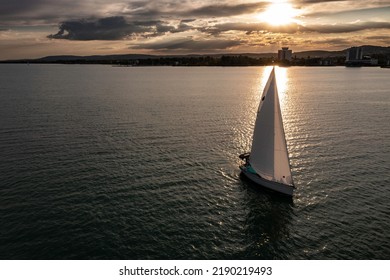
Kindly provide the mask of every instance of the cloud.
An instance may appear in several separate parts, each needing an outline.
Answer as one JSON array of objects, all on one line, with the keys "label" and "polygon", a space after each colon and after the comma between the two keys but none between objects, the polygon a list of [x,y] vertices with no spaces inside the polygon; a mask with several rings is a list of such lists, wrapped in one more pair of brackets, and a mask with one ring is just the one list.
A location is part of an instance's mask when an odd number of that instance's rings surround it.
[{"label": "cloud", "polygon": [[383,40],[381,39],[385,40],[388,39],[386,40],[390,39],[390,36],[382,35],[380,36],[370,36],[366,37],[367,39],[378,40]]},{"label": "cloud", "polygon": [[295,34],[298,33],[302,34],[307,33],[322,33],[326,34],[337,33],[348,33],[366,30],[379,29],[390,29],[390,22],[362,22],[343,24],[321,24],[302,25],[295,23],[284,25],[276,26],[264,23],[251,23],[229,22],[231,23],[216,24],[212,26],[202,27],[198,28],[198,31],[206,33],[210,35],[217,36],[223,33],[234,31],[240,31],[244,32],[248,35],[255,32],[270,33]]},{"label": "cloud", "polygon": [[133,18],[144,18],[169,17],[179,19],[190,17],[191,18],[214,18],[227,17],[248,14],[252,14],[264,10],[269,5],[268,1],[257,2],[253,3],[229,4],[198,5],[198,7],[193,7],[193,3],[178,3],[174,1],[162,2],[157,1],[155,2],[143,2],[137,1],[129,4],[128,9],[127,16],[131,16]]},{"label": "cloud", "polygon": [[312,25],[305,27],[302,28],[302,31],[310,32],[325,33],[347,33],[360,31],[374,29],[390,29],[390,22],[360,22],[356,23],[346,24],[324,25]]},{"label": "cloud", "polygon": [[139,44],[130,46],[133,49],[141,49],[164,50],[173,50],[194,51],[202,51],[219,50],[223,50],[243,44],[243,41],[237,40],[216,39],[208,40],[194,40],[191,38],[186,38],[182,39],[179,39],[150,43]]},{"label": "cloud", "polygon": [[57,34],[53,34],[48,36],[48,38],[57,39],[80,40],[116,40],[121,39],[127,36],[136,31],[140,31],[140,27],[134,28],[136,27],[128,24],[123,17],[111,17],[95,20],[84,20],[70,21],[64,22],[59,26],[59,30]]},{"label": "cloud", "polygon": [[375,36],[368,36],[367,35],[366,40],[375,40],[376,42],[380,42],[385,45],[390,45],[390,36],[384,35],[377,35]]},{"label": "cloud", "polygon": [[308,4],[315,4],[319,3],[336,2],[346,2],[349,0],[295,0],[297,1],[293,1],[297,3]]},{"label": "cloud", "polygon": [[181,20],[178,26],[170,31],[172,33],[178,33],[187,31],[196,29],[193,26],[186,23],[192,22],[195,20]]},{"label": "cloud", "polygon": [[325,44],[335,46],[349,46],[351,43],[350,39],[336,38],[328,38],[324,40],[323,39],[319,40],[318,39],[310,40],[308,41],[311,43],[313,42],[317,44]]},{"label": "cloud", "polygon": [[211,5],[204,6],[183,12],[183,16],[189,16],[194,17],[192,16],[203,17],[226,17],[244,14],[250,14],[255,13],[266,8],[270,4],[267,2],[257,2],[255,3],[245,3],[232,5],[227,4]]},{"label": "cloud", "polygon": [[[381,7],[375,7],[359,9],[355,8],[356,9],[350,9],[338,11],[337,10],[333,11],[322,11],[305,14],[306,17],[326,17],[343,19],[345,20],[351,18],[356,20],[357,19],[364,17],[369,17],[367,18],[376,17],[382,17],[388,20],[388,16],[390,12],[390,6],[383,6]],[[390,4],[390,1],[387,3]]]},{"label": "cloud", "polygon": [[264,23],[249,23],[233,22],[228,23],[218,24],[213,26],[205,27],[198,28],[199,31],[210,34],[215,36],[225,32],[234,31],[243,31],[248,35],[254,32],[263,32],[267,33],[268,32],[279,33],[292,34],[298,32],[302,26],[295,23],[284,25],[276,26]]},{"label": "cloud", "polygon": [[51,39],[61,39],[87,41],[90,40],[115,40],[130,39],[137,36],[146,37],[156,37],[171,33],[179,33],[189,31],[196,31],[213,36],[218,36],[232,32],[244,32],[248,35],[256,32],[265,33],[280,33],[284,34],[311,33],[313,32],[326,34],[331,33],[350,33],[364,30],[381,29],[390,29],[390,22],[361,22],[346,24],[300,25],[296,23],[292,23],[287,25],[275,26],[264,23],[251,23],[231,22],[216,24],[208,26],[197,26],[193,19],[182,20],[174,26],[173,23],[159,20],[141,21],[128,21],[122,16],[115,17],[111,17],[96,19],[86,19],[67,21],[60,24],[58,33],[46,36]]},{"label": "cloud", "polygon": [[30,11],[31,9],[35,9],[43,6],[49,2],[48,0],[37,0],[33,1],[19,0],[7,1],[9,0],[0,0],[0,14],[1,16],[9,14],[13,14],[18,13],[18,14],[22,13],[26,11]]},{"label": "cloud", "polygon": [[66,21],[60,24],[58,33],[47,36],[48,38],[55,39],[80,40],[84,41],[91,40],[120,40],[135,35],[141,35],[147,37],[153,37],[162,35],[168,32],[178,32],[188,28],[185,23],[181,23],[178,28],[176,28],[161,21],[142,21],[127,22],[124,17],[120,16],[112,17],[97,19]]},{"label": "cloud", "polygon": [[91,13],[91,8],[88,12],[89,5],[93,0],[78,1],[60,0],[52,1],[54,0],[14,0],[10,1],[6,0],[0,0],[0,25],[25,26],[29,26],[42,23],[51,24],[55,23],[62,19],[67,18],[70,14],[72,17],[85,16]]}]

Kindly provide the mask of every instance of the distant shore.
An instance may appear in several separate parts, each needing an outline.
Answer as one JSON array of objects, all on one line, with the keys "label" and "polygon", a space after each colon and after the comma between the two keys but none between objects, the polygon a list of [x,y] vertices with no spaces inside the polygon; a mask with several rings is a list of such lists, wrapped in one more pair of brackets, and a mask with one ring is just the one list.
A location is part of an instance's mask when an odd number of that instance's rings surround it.
[{"label": "distant shore", "polygon": [[345,61],[345,56],[325,58],[316,57],[312,58],[311,57],[298,59],[296,58],[289,61],[281,61],[272,57],[268,58],[255,58],[241,55],[237,56],[233,56],[210,57],[211,56],[199,57],[166,57],[139,59],[104,60],[72,59],[43,60],[39,59],[33,60],[16,60],[0,61],[0,64],[47,64],[92,65],[110,65],[114,67],[159,67],[163,66],[184,67],[238,67],[261,66],[268,66],[277,65],[283,67],[305,66],[310,67],[314,67],[323,66],[327,67],[338,66],[361,67],[388,67],[385,60],[381,64],[373,65],[348,65]]},{"label": "distant shore", "polygon": [[[209,54],[160,55],[136,54],[102,55],[92,55],[86,56],[66,55],[48,56],[35,59],[13,59],[0,61],[0,63],[43,64],[99,64],[128,67],[129,66],[266,66],[270,65],[291,66],[346,66],[346,56],[348,49],[337,51],[328,51],[320,50],[293,52],[290,60],[278,60],[278,53],[231,53]],[[360,47],[363,51],[364,55],[378,62],[373,65],[365,65],[365,63],[347,63],[347,66],[380,66],[385,67],[389,65],[390,57],[390,47],[374,46],[365,45]]]}]

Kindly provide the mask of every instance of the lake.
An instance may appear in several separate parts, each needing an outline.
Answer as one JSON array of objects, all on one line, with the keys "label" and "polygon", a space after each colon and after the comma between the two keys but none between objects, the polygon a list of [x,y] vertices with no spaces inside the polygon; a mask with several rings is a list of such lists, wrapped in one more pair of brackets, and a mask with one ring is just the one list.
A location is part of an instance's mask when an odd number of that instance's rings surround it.
[{"label": "lake", "polygon": [[276,74],[293,178],[297,188],[292,201],[266,191],[240,177],[238,155],[250,150],[254,123],[260,95],[270,72],[271,67],[115,67],[99,65],[1,65],[0,72],[0,259],[390,259],[390,69],[371,68],[317,67],[276,68]]}]

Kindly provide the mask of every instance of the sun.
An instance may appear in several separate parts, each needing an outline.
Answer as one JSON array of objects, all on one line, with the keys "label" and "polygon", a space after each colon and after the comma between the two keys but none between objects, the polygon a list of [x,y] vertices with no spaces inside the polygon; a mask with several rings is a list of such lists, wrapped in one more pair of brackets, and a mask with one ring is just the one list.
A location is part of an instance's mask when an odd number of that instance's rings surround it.
[{"label": "sun", "polygon": [[268,7],[265,11],[257,15],[256,17],[260,20],[269,24],[277,26],[278,25],[284,25],[293,23],[297,21],[296,18],[298,15],[298,10],[293,8],[293,7],[290,3],[283,1],[282,2],[278,1],[271,4]]}]

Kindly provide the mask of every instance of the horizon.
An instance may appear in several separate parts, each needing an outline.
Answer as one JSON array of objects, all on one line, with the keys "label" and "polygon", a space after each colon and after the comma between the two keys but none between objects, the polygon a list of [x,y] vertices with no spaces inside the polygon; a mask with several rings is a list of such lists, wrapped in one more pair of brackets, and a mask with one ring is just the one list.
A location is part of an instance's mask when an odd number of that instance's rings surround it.
[{"label": "horizon", "polygon": [[82,2],[59,0],[38,0],[33,2],[25,0],[16,0],[10,3],[5,0],[0,0],[0,60],[33,59],[49,56],[70,55],[79,56],[102,55],[120,55],[129,54],[167,56],[172,55],[208,55],[254,53],[275,53],[283,46],[287,46],[295,52],[312,51],[340,51],[353,46],[369,45],[390,47],[390,35],[383,35],[390,27],[390,1],[305,0],[243,1],[220,0],[217,4],[209,4],[206,0],[197,2],[168,0],[155,2],[146,0],[112,2],[107,0],[87,0]]},{"label": "horizon", "polygon": [[[25,58],[5,60],[0,60],[0,62],[14,61],[37,60],[53,57],[83,57],[87,58],[90,57],[121,56],[139,56],[162,57],[176,57],[174,56],[180,57],[203,56],[201,57],[210,56],[239,56],[244,55],[242,56],[251,55],[273,55],[278,56],[278,50],[274,51],[266,52],[233,52],[199,53],[192,53],[174,54],[176,53],[168,54],[161,54],[129,53],[107,54],[91,54],[85,55],[63,54],[55,54],[41,57],[33,58]],[[322,52],[336,53],[346,51],[347,49],[341,50],[314,50],[296,51],[292,50],[292,53],[295,54],[309,53]],[[355,47],[361,47],[363,48],[367,46],[373,47],[386,48],[390,48],[390,46],[375,46],[367,45],[365,46],[352,46]]]}]

